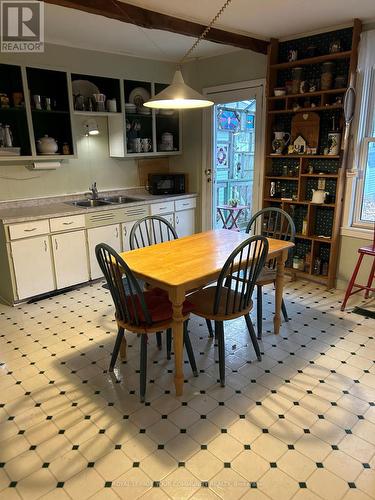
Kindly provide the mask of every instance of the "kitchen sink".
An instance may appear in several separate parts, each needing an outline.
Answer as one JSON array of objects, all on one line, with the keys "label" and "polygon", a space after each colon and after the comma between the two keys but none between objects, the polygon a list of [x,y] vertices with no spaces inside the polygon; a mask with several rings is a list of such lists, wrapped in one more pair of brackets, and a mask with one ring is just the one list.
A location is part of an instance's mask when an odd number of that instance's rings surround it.
[{"label": "kitchen sink", "polygon": [[140,199],[135,198],[131,198],[124,196],[112,196],[110,197],[106,197],[104,200],[109,203],[114,204],[121,204],[130,203],[138,201],[140,201]]},{"label": "kitchen sink", "polygon": [[83,207],[93,207],[109,205],[111,204],[110,202],[104,199],[83,199],[85,200],[80,200],[69,202],[67,203],[74,206]]}]

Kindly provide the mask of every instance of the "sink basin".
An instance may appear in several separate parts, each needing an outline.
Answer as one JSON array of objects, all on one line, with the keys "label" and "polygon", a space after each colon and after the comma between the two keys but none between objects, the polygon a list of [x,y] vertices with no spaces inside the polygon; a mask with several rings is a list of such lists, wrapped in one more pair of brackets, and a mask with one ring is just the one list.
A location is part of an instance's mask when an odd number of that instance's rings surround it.
[{"label": "sink basin", "polygon": [[131,198],[124,196],[113,196],[111,197],[106,197],[105,200],[106,202],[116,204],[122,204],[135,202],[140,200],[135,198]]},{"label": "sink basin", "polygon": [[80,200],[69,202],[67,202],[71,205],[81,207],[93,207],[109,205],[110,203],[109,201],[102,199],[83,199],[85,200]]}]

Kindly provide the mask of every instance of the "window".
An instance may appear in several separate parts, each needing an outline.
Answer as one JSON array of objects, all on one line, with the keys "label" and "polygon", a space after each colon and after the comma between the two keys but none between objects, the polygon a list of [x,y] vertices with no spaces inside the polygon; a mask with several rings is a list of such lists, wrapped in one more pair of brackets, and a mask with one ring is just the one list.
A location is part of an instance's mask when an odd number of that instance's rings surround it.
[{"label": "window", "polygon": [[355,160],[358,172],[355,193],[355,199],[353,217],[353,225],[365,228],[372,228],[375,221],[375,59],[374,55],[375,51],[375,30],[366,32],[362,35],[358,77],[361,96],[360,103],[357,138],[357,148]]}]

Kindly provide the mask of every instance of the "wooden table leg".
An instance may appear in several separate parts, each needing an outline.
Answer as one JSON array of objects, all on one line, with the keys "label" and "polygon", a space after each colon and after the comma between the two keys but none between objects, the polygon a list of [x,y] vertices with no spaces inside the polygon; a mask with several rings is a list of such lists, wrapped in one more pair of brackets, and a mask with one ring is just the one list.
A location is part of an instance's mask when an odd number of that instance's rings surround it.
[{"label": "wooden table leg", "polygon": [[175,384],[176,396],[181,396],[183,392],[184,375],[183,370],[183,317],[182,311],[183,305],[185,298],[185,292],[177,290],[169,292],[169,298],[172,303],[173,311],[173,340],[175,364]]},{"label": "wooden table leg", "polygon": [[284,278],[285,267],[285,263],[288,257],[288,251],[283,251],[278,255],[277,260],[276,276],[275,287],[275,305],[274,328],[274,333],[279,334],[281,323],[281,308],[283,296]]}]

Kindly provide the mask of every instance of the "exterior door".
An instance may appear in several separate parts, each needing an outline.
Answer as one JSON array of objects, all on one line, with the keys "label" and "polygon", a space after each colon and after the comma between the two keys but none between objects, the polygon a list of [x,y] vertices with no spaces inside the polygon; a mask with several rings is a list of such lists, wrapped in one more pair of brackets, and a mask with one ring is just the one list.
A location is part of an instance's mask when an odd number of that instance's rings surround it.
[{"label": "exterior door", "polygon": [[38,237],[15,241],[11,243],[11,248],[18,296],[19,300],[51,291],[55,289],[54,277],[52,261],[52,255],[48,235]]},{"label": "exterior door", "polygon": [[88,281],[89,277],[85,230],[60,234],[52,236],[52,245],[54,258],[56,279],[58,289],[63,288]]},{"label": "exterior door", "polygon": [[262,136],[263,84],[258,81],[207,89],[206,94],[216,103],[213,107],[205,112],[204,125],[206,136],[203,160],[202,187],[203,208],[202,223],[204,229],[217,228],[225,228],[244,231],[252,214],[260,207],[261,193],[261,174],[263,153],[262,148]]}]

